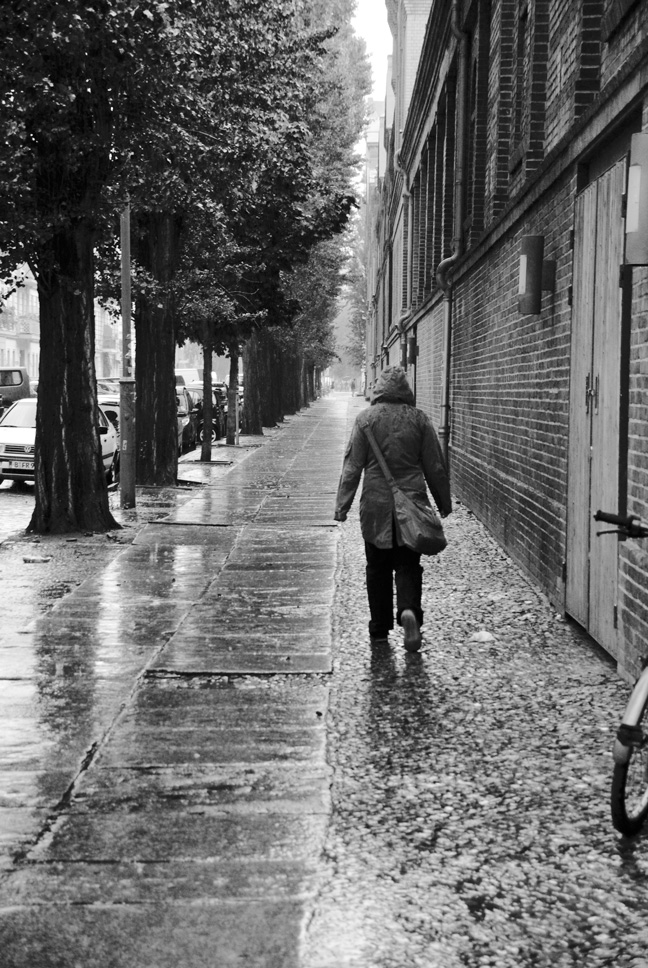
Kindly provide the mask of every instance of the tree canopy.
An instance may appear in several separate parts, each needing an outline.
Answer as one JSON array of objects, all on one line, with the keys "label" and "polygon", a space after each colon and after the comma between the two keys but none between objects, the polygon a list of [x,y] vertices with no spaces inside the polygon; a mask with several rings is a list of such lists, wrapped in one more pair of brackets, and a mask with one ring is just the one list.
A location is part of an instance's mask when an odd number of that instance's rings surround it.
[{"label": "tree canopy", "polygon": [[207,319],[218,329],[222,346],[243,340],[260,325],[284,326],[300,312],[293,291],[282,282],[296,265],[307,265],[313,248],[342,229],[354,204],[354,143],[362,126],[369,76],[363,45],[350,33],[351,0],[165,0],[14,0],[0,9],[0,206],[0,273],[5,280],[20,264],[28,264],[36,277],[41,308],[41,362],[37,427],[37,496],[32,528],[41,531],[112,527],[97,452],[93,301],[97,268],[109,279],[110,258],[115,256],[115,222],[128,197],[133,212],[138,352],[147,357],[146,344],[167,348],[138,374],[138,396],[159,422],[148,429],[151,461],[174,473],[172,367],[169,342],[195,332]]}]

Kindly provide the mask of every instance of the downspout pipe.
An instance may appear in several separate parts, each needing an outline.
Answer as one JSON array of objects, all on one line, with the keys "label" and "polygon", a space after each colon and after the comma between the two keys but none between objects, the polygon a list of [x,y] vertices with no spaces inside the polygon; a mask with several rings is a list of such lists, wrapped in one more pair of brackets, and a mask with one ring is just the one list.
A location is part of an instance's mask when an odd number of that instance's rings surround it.
[{"label": "downspout pipe", "polygon": [[452,333],[452,283],[450,275],[463,250],[463,229],[465,202],[464,196],[465,170],[468,75],[468,37],[459,27],[459,12],[461,0],[452,0],[451,31],[458,42],[456,109],[456,147],[454,193],[454,208],[452,254],[440,262],[436,270],[436,280],[444,295],[444,329],[443,333],[444,365],[442,390],[441,421],[439,432],[440,441],[446,462],[449,467],[451,363]]}]

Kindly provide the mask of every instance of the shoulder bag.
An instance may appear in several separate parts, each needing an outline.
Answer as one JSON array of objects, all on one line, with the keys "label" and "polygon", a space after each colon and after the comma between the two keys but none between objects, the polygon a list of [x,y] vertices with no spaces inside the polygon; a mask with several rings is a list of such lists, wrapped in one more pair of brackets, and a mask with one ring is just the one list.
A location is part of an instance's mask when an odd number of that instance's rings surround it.
[{"label": "shoulder bag", "polygon": [[392,492],[398,543],[420,554],[427,555],[436,555],[446,548],[447,542],[439,516],[431,506],[417,502],[401,490],[392,475],[370,427],[365,425],[363,429]]}]

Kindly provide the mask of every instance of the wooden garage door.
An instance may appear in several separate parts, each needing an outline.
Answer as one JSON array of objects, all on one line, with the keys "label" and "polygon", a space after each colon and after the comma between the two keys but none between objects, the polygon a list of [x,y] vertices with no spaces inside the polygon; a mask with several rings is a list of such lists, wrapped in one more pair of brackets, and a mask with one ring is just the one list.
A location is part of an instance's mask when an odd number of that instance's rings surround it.
[{"label": "wooden garage door", "polygon": [[602,528],[593,521],[593,514],[599,508],[616,512],[619,507],[619,486],[622,341],[620,271],[623,255],[623,237],[622,198],[625,186],[626,164],[624,159],[587,187],[577,199],[575,216],[570,409],[566,609],[610,652],[616,656],[616,621],[618,542],[614,537],[596,538],[596,532]]}]

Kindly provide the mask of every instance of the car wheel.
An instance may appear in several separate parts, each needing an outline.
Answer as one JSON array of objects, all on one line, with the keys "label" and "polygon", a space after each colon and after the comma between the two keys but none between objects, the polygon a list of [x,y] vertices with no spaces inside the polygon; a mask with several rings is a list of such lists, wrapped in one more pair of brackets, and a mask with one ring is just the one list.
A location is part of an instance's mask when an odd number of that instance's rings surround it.
[{"label": "car wheel", "polygon": [[[218,438],[218,434],[216,425],[212,425],[212,433],[211,438],[212,444],[216,442]],[[204,437],[204,429],[205,428],[201,427],[198,436],[199,442],[202,444]]]}]

